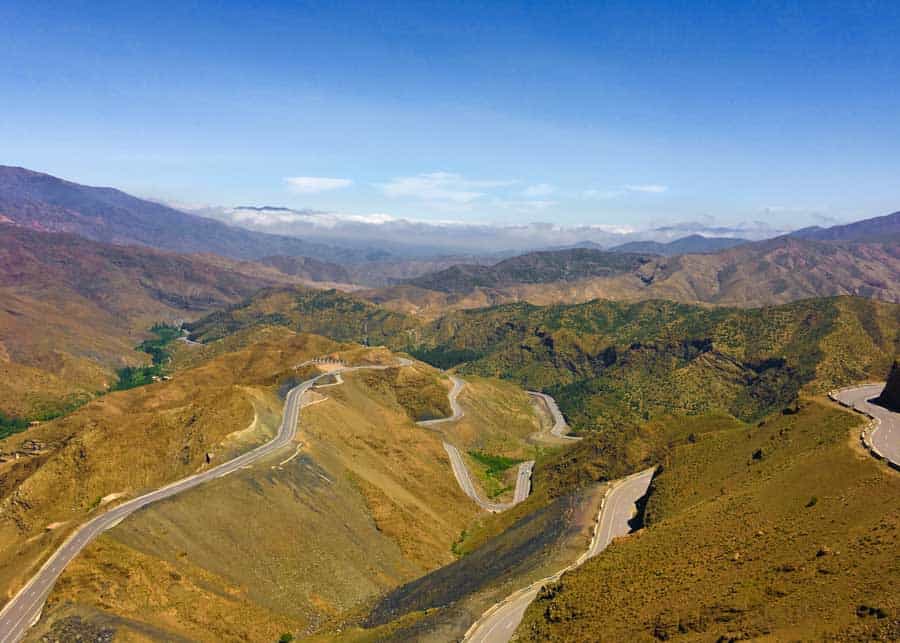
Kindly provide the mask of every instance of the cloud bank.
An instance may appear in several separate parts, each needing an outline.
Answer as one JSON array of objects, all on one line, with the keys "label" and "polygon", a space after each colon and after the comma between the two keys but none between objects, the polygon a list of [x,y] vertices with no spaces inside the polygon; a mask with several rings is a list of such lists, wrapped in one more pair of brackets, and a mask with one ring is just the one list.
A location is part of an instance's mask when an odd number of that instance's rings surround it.
[{"label": "cloud bank", "polygon": [[[695,233],[710,237],[733,237],[756,240],[772,237],[788,232],[760,221],[750,221],[732,225],[718,224],[711,218],[641,228],[632,225],[599,223],[568,226],[539,221],[506,225],[480,224],[455,220],[420,220],[398,217],[382,212],[359,214],[265,206],[242,206],[233,208],[207,208],[197,213],[216,218],[230,224],[272,233],[289,235],[341,245],[386,249],[399,256],[434,256],[444,254],[479,254],[506,253],[583,244],[592,244],[607,248],[631,241],[649,240],[670,241]],[[532,204],[534,213],[540,211],[542,200],[523,200],[521,204]]]}]

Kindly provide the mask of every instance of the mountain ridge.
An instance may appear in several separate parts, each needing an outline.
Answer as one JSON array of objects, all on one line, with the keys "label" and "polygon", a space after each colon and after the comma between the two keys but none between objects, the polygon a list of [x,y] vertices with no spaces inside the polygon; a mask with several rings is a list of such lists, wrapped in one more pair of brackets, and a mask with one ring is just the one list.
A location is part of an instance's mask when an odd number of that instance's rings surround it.
[{"label": "mountain ridge", "polygon": [[[43,231],[70,232],[97,241],[122,245],[142,245],[164,250],[184,253],[211,252],[238,259],[253,259],[276,254],[306,255],[323,260],[341,259],[352,262],[366,257],[366,253],[281,235],[274,235],[231,226],[217,220],[183,212],[159,203],[138,198],[114,188],[86,186],[43,173],[16,166],[0,166],[0,215],[23,226]],[[382,258],[381,252],[371,258]]]}]

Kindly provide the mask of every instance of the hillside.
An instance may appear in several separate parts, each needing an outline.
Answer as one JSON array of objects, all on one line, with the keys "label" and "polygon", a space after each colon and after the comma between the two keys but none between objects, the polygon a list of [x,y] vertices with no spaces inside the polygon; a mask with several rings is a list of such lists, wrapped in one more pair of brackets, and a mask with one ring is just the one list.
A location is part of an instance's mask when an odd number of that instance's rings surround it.
[{"label": "hillside", "polygon": [[48,233],[0,223],[0,342],[0,370],[6,376],[0,379],[0,412],[30,416],[40,409],[67,404],[67,399],[101,390],[113,382],[112,371],[128,363],[143,363],[147,356],[133,350],[154,322],[191,318],[245,298],[260,289],[284,282],[285,276],[250,274],[222,267],[198,257],[177,255],[139,247],[128,247],[98,243],[70,234]]},{"label": "hillside", "polygon": [[272,267],[283,273],[310,281],[315,282],[351,283],[352,279],[347,269],[340,265],[307,257],[297,256],[282,256],[264,257],[259,259],[259,263]]},{"label": "hillside", "polygon": [[322,291],[318,290],[276,288],[263,291],[252,298],[184,325],[193,340],[204,342],[214,341],[244,329],[264,325],[282,325],[299,332],[317,333],[343,341],[352,341],[374,345],[384,344],[397,345],[398,339],[419,327],[419,322],[402,314],[389,311],[352,295],[335,290]]},{"label": "hillside", "polygon": [[527,610],[516,636],[523,641],[797,640],[886,641],[900,637],[896,581],[899,571],[895,545],[900,534],[900,488],[896,474],[855,449],[861,418],[820,401],[804,401],[795,414],[773,416],[757,424],[713,427],[695,421],[688,439],[677,442],[666,453],[664,464],[652,485],[645,511],[646,530],[614,542],[607,551],[543,590]]},{"label": "hillside", "polygon": [[695,233],[669,242],[643,241],[630,242],[609,248],[609,252],[624,252],[670,256],[682,254],[693,254],[717,252],[732,247],[748,243],[746,239],[723,237],[706,237]]},{"label": "hillside", "polygon": [[[365,292],[366,297],[388,308],[433,318],[446,311],[521,301],[540,305],[584,302],[599,298],[632,301],[652,299],[666,299],[680,302],[753,307],[784,303],[806,298],[841,295],[853,295],[900,303],[900,243],[893,241],[860,243],[816,241],[790,237],[782,237],[772,240],[745,244],[714,253],[681,255],[673,257],[625,256],[640,257],[628,269],[622,264],[601,276],[586,276],[584,272],[559,270],[566,265],[570,250],[526,255],[502,262],[493,268],[462,266],[408,281],[407,285]],[[496,270],[503,264],[516,266],[518,260],[525,264],[527,269]],[[534,260],[536,254],[542,255],[540,261]]]},{"label": "hillside", "polygon": [[59,544],[71,528],[92,514],[98,507],[116,499],[109,494],[135,495],[189,474],[206,465],[206,453],[213,453],[217,462],[264,440],[273,432],[273,424],[259,425],[253,419],[265,412],[266,403],[260,392],[278,383],[278,376],[297,362],[342,347],[321,337],[297,336],[285,331],[264,344],[230,353],[178,374],[170,381],[108,394],[96,399],[68,415],[0,441],[0,538],[6,545],[0,553],[0,577],[5,588],[12,588],[49,548]]},{"label": "hillside", "polygon": [[826,228],[818,227],[805,228],[794,232],[791,236],[807,239],[827,241],[863,241],[884,242],[891,239],[896,243],[900,240],[900,211],[878,217],[858,221],[848,224],[838,225]]},{"label": "hillside", "polygon": [[208,252],[241,259],[251,259],[274,255],[303,255],[325,260],[355,261],[366,258],[366,253],[342,249],[293,237],[274,235],[229,226],[216,220],[189,214],[161,204],[137,198],[112,188],[85,186],[19,167],[0,166],[0,221],[8,220],[35,230],[73,233],[96,241],[115,244],[134,244],[183,253],[199,253]]},{"label": "hillside", "polygon": [[649,261],[648,257],[627,253],[611,253],[585,248],[573,248],[564,250],[535,252],[521,255],[504,260],[491,266],[467,265],[456,265],[445,270],[408,280],[408,284],[421,288],[450,293],[467,292],[477,288],[497,288],[517,283],[540,284],[561,281],[570,281],[592,277],[615,275],[633,271]]},{"label": "hillside", "polygon": [[[419,363],[404,368],[345,374],[341,385],[320,387],[303,410],[296,444],[265,461],[145,509],[98,539],[62,576],[37,627],[59,632],[74,614],[92,622],[108,622],[123,635],[151,631],[164,640],[276,640],[281,633],[308,634],[351,617],[394,588],[454,561],[453,544],[479,511],[455,483],[439,434],[412,424],[423,413],[448,414],[446,378],[434,369]],[[199,386],[201,394],[189,407],[207,435],[211,429],[205,419],[213,412],[210,390],[250,400],[252,422],[241,412],[220,432],[242,428],[225,439],[246,448],[272,431],[281,404],[277,395],[284,368],[320,350],[348,359],[396,359],[383,351],[336,346],[323,339],[280,330],[276,335],[178,373],[173,380],[142,390],[143,397],[175,400],[190,385]],[[506,417],[511,411],[522,419],[514,429],[524,436],[535,429],[527,395],[507,385],[478,382],[464,402],[475,410],[477,419],[509,432]],[[52,501],[31,495],[34,514],[61,514],[69,499],[49,510]],[[134,489],[113,476],[103,477],[108,489]],[[87,412],[83,409],[68,420],[74,422]],[[136,429],[129,423],[123,434],[131,435]],[[497,399],[492,387],[505,391]],[[177,435],[177,423],[166,430]],[[92,490],[100,483],[91,475]]]},{"label": "hillside", "polygon": [[570,421],[583,430],[628,431],[644,420],[669,414],[725,413],[746,420],[789,406],[803,389],[822,390],[860,380],[862,376],[883,377],[900,342],[900,306],[865,299],[844,297],[806,300],[780,306],[754,309],[700,307],[657,300],[637,303],[600,301],[564,306],[506,305],[449,313],[431,322],[389,311],[338,291],[300,293],[282,290],[264,293],[242,305],[213,314],[190,325],[192,337],[205,341],[263,324],[280,324],[296,330],[321,333],[342,341],[360,341],[368,332],[369,342],[407,351],[442,368],[458,366],[463,372],[511,379],[527,387],[552,391]]},{"label": "hillside", "polygon": [[453,313],[433,323],[423,335],[432,348],[415,353],[437,363],[465,362],[463,372],[502,376],[553,393],[570,422],[581,429],[625,432],[647,419],[672,414],[725,413],[747,421],[789,405],[799,392],[808,388],[819,391],[885,372],[900,340],[900,307],[861,299],[840,298],[811,300],[763,309],[705,308],[655,301],[631,304],[600,301],[570,306],[535,307],[521,304]]}]

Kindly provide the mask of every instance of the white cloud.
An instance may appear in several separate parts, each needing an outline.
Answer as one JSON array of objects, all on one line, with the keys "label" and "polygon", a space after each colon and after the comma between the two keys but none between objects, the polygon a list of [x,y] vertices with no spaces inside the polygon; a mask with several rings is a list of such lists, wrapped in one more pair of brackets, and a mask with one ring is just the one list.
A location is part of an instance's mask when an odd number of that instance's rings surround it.
[{"label": "white cloud", "polygon": [[619,197],[625,193],[621,190],[610,190],[588,189],[582,192],[583,198],[592,199],[611,199]]},{"label": "white cloud", "polygon": [[639,184],[635,185],[628,185],[624,186],[626,190],[630,192],[651,193],[663,193],[668,190],[668,186],[656,184]]},{"label": "white cloud", "polygon": [[409,177],[397,177],[386,183],[377,185],[386,196],[393,198],[412,198],[432,202],[441,202],[459,205],[465,205],[485,196],[485,190],[509,185],[514,182],[508,181],[474,180],[468,179],[458,174],[445,172],[432,172]]},{"label": "white cloud", "polygon": [[251,224],[261,226],[274,226],[274,225],[295,223],[306,220],[309,216],[302,213],[290,211],[274,211],[250,209],[238,209],[229,213],[233,222],[240,224]]},{"label": "white cloud", "polygon": [[524,197],[545,197],[555,192],[556,190],[555,186],[544,183],[529,186],[524,189],[522,193]]},{"label": "white cloud", "polygon": [[400,221],[397,217],[386,213],[357,214],[337,212],[309,210],[293,210],[286,208],[272,208],[238,207],[227,211],[232,222],[239,224],[249,224],[268,227],[293,224],[299,224],[324,228],[332,228],[346,224],[360,224],[377,226]]},{"label": "white cloud", "polygon": [[629,184],[618,188],[604,189],[587,189],[582,192],[582,197],[588,199],[600,199],[604,200],[611,199],[616,199],[625,196],[630,193],[661,194],[669,190],[668,186],[656,184]]},{"label": "white cloud", "polygon": [[289,177],[284,179],[292,191],[302,194],[311,194],[348,187],[354,182],[351,179],[323,177]]},{"label": "white cloud", "polygon": [[589,224],[583,227],[588,229],[616,235],[623,235],[632,234],[638,232],[638,229],[632,226],[625,224]]},{"label": "white cloud", "polygon": [[558,201],[546,200],[507,200],[497,199],[491,202],[496,206],[520,212],[535,212],[547,209],[557,205]]}]

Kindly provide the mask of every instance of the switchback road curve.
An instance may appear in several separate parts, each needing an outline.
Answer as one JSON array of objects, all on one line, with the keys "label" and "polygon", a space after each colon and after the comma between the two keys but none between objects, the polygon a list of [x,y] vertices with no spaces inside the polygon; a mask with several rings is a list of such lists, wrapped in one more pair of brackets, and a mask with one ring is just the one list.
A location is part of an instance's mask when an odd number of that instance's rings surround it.
[{"label": "switchback road curve", "polygon": [[878,383],[843,389],[830,393],[830,397],[846,407],[852,408],[874,419],[875,425],[868,435],[868,446],[879,456],[885,459],[895,468],[900,469],[900,414],[868,401],[878,397],[884,388],[885,383]]},{"label": "switchback road curve", "polygon": [[550,413],[553,420],[553,425],[549,432],[553,436],[560,439],[565,440],[577,441],[582,439],[580,437],[568,435],[569,427],[554,398],[544,393],[536,391],[528,391],[528,394],[542,402]]},{"label": "switchback road curve", "polygon": [[20,640],[28,629],[39,619],[43,605],[54,584],[67,564],[72,561],[85,546],[104,531],[114,526],[140,508],[217,478],[224,476],[261,459],[290,444],[296,433],[302,397],[318,380],[336,373],[368,369],[382,370],[411,364],[410,360],[402,359],[397,364],[348,367],[322,374],[303,382],[289,391],[286,397],[281,424],[275,437],[270,441],[229,461],[207,470],[182,479],[122,504],[94,518],[75,530],[49,558],[38,571],[0,611],[0,643],[13,643]]},{"label": "switchback road curve", "polygon": [[505,643],[510,640],[523,617],[524,613],[544,585],[559,580],[563,574],[576,568],[588,559],[602,552],[615,538],[630,533],[629,523],[636,510],[636,504],[647,492],[656,468],[651,468],[614,483],[609,490],[601,508],[590,546],[575,563],[549,577],[538,581],[514,593],[490,609],[470,627],[464,638],[464,643]]},{"label": "switchback road curve", "polygon": [[[531,476],[533,469],[534,461],[527,461],[520,464],[517,475],[513,501],[508,503],[494,503],[481,497],[472,480],[462,454],[456,446],[444,441],[443,446],[449,457],[454,475],[461,489],[467,495],[484,510],[495,513],[502,512],[523,501],[527,498],[531,490]],[[464,412],[457,399],[466,384],[462,379],[451,375],[452,388],[448,395],[452,413],[449,417],[417,422],[419,425],[428,428],[444,423],[455,422],[464,417]]]}]

